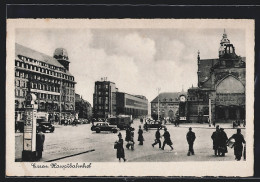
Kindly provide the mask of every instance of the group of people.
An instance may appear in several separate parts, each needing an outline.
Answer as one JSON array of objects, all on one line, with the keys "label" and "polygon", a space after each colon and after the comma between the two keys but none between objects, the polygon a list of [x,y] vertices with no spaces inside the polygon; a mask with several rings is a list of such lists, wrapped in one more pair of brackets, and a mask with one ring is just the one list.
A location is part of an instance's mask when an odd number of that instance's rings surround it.
[{"label": "group of people", "polygon": [[[171,150],[173,150],[172,144],[173,146],[173,144],[170,137],[170,133],[168,132],[166,126],[164,129],[164,133],[161,137],[160,130],[160,128],[157,129],[155,136],[155,141],[152,145],[153,147],[158,144],[159,144],[159,149],[160,147],[163,151],[164,149],[166,144],[170,146]],[[123,142],[122,135],[120,132],[118,135],[119,140],[115,142],[114,147],[117,151],[117,157],[120,162],[122,158],[125,162],[126,160],[125,155]],[[127,142],[126,147],[128,149],[132,148],[130,149],[134,150],[134,143],[135,145],[134,138],[134,128],[133,128],[129,126],[126,129],[126,134],[125,141]],[[143,131],[141,127],[139,125],[138,136],[139,145],[143,145],[144,138],[143,135]],[[160,140],[163,135],[164,139],[162,147],[161,146],[161,140]]]},{"label": "group of people", "polygon": [[[241,129],[239,128],[237,129],[237,133],[232,135],[228,140],[228,138],[223,128],[219,128],[219,125],[216,126],[216,131],[214,131],[211,137],[213,141],[213,149],[216,156],[225,156],[225,153],[227,153],[227,146],[229,143],[231,148],[235,147],[234,148],[235,161],[236,160],[240,161],[243,154],[243,144],[245,144],[244,136],[241,133]],[[244,160],[246,157],[246,153],[244,149]],[[230,142],[233,138],[234,142]]]},{"label": "group of people", "polygon": [[[227,147],[227,145],[231,143],[230,147],[233,148],[234,146],[234,151],[235,159],[239,161],[241,158],[243,154],[243,142],[245,145],[245,141],[243,136],[241,133],[241,129],[237,129],[237,133],[228,138],[226,133],[223,128],[220,128],[218,124],[216,127],[216,131],[214,131],[211,137],[213,141],[213,148],[215,156],[226,156],[224,155],[228,152]],[[161,135],[159,127],[155,133],[155,138],[154,142],[151,147],[153,147],[158,144],[160,149],[164,150],[166,144],[167,145],[171,148],[171,152],[173,149],[173,144],[171,140],[170,133],[168,132],[166,126],[164,129],[164,133],[165,134]],[[195,155],[194,149],[193,147],[196,137],[195,133],[193,132],[191,127],[190,126],[189,130],[186,135],[186,139],[189,147],[187,155],[189,156],[191,155]],[[120,162],[123,158],[126,162],[123,143],[122,135],[120,132],[118,135],[119,139],[115,144],[115,149],[117,149],[117,157]],[[126,130],[126,135],[125,139],[127,143],[126,146],[127,149],[132,148],[130,149],[134,150],[134,128],[130,127],[129,126]],[[143,135],[143,131],[139,125],[138,136],[139,145],[143,145],[144,138]],[[162,146],[161,138],[164,137],[163,145]],[[244,160],[245,158],[245,147],[244,149]],[[234,140],[234,142],[230,141]]]}]

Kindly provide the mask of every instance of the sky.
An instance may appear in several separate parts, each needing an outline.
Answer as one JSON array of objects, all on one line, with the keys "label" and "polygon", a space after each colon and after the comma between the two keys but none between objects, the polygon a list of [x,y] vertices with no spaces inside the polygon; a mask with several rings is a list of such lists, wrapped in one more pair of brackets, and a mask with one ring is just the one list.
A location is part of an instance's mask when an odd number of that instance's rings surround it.
[{"label": "sky", "polygon": [[[120,91],[135,95],[145,95],[150,103],[157,95],[157,88],[161,88],[160,92],[180,92],[183,86],[185,92],[192,86],[197,86],[197,55],[200,50],[200,59],[209,59],[218,58],[218,51],[223,33],[225,27],[221,27],[217,29],[115,29],[24,29],[16,29],[16,42],[20,44],[53,57],[54,50],[61,47],[67,50],[70,62],[70,72],[75,76],[76,86],[76,93],[80,94],[86,100],[93,104],[94,85],[95,81],[101,81],[101,77],[107,77],[107,80],[114,82]],[[245,31],[242,29],[226,29],[227,37],[235,47],[237,55],[241,56],[245,56]]]}]

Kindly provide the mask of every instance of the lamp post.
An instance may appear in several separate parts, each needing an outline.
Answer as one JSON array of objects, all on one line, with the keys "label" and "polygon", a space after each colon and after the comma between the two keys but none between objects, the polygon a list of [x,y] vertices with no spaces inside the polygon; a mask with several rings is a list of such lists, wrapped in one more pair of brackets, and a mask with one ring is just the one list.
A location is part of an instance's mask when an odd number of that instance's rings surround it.
[{"label": "lamp post", "polygon": [[158,121],[159,119],[159,93],[161,89],[159,88],[157,88],[158,94]]}]

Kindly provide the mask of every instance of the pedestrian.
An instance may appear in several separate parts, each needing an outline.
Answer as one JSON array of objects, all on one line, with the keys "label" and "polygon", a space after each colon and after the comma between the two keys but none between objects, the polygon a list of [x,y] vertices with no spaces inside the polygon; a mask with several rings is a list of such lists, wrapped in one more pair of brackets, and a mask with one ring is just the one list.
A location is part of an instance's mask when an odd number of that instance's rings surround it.
[{"label": "pedestrian", "polygon": [[148,131],[148,125],[146,121],[144,125],[145,126],[143,126],[146,131]]},{"label": "pedestrian", "polygon": [[40,129],[36,134],[36,154],[37,160],[40,160],[42,158],[42,154],[44,147],[45,136]]},{"label": "pedestrian", "polygon": [[143,145],[144,138],[143,137],[143,130],[141,128],[141,124],[139,127],[138,133],[138,137],[139,145]]},{"label": "pedestrian", "polygon": [[159,126],[155,134],[155,142],[151,145],[154,147],[158,142],[159,144],[159,148],[161,148],[161,141],[160,140],[161,136],[160,131],[160,129]]},{"label": "pedestrian", "polygon": [[130,136],[129,147],[131,147],[131,150],[134,150],[134,143],[135,145],[134,138],[134,134],[133,130],[130,130]]},{"label": "pedestrian", "polygon": [[243,142],[244,144],[246,143],[244,139],[244,137],[241,133],[241,129],[239,127],[237,130],[237,133],[232,135],[228,140],[228,142],[232,139],[234,139],[235,140],[234,145],[234,151],[235,159],[238,161],[240,161],[242,156],[243,148]]},{"label": "pedestrian", "polygon": [[119,140],[117,141],[116,142],[114,146],[115,149],[117,149],[117,157],[119,160],[120,163],[121,161],[121,157],[124,161],[125,162],[126,160],[124,151],[123,144],[122,134],[120,132],[118,135]]},{"label": "pedestrian", "polygon": [[215,153],[215,156],[218,156],[220,154],[219,149],[219,125],[216,126],[216,131],[214,132],[213,133],[211,137],[213,141],[213,149]]},{"label": "pedestrian", "polygon": [[126,147],[128,150],[130,145],[129,142],[131,139],[131,130],[129,124],[126,129],[126,134],[125,141],[127,142]]},{"label": "pedestrian", "polygon": [[239,119],[238,122],[239,123],[237,123],[240,128],[241,124],[240,120]]},{"label": "pedestrian", "polygon": [[225,132],[223,128],[220,128],[219,137],[219,151],[221,156],[225,156],[225,153],[227,153],[227,142],[228,138],[226,133]]},{"label": "pedestrian", "polygon": [[173,149],[172,144],[173,144],[170,138],[170,133],[168,132],[166,127],[165,126],[164,131],[165,131],[163,135],[164,136],[164,140],[163,145],[161,149],[164,150],[165,144],[169,145],[171,148],[172,151]]},{"label": "pedestrian", "polygon": [[187,141],[189,146],[189,149],[187,155],[190,156],[190,154],[194,155],[194,152],[193,145],[196,138],[195,133],[193,132],[191,127],[190,127],[188,132],[186,136]]}]

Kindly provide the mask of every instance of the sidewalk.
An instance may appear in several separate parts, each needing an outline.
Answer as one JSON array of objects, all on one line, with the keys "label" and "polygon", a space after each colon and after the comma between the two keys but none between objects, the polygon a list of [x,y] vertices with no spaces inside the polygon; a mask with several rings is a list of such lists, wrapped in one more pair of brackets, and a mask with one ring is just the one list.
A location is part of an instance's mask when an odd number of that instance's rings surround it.
[{"label": "sidewalk", "polygon": [[[204,124],[196,123],[182,123],[178,126],[181,128],[190,128],[188,127],[197,128],[210,129],[214,129],[216,128],[212,125],[211,124],[211,128],[208,123],[202,123]],[[244,129],[246,128],[242,126],[233,128],[233,124],[229,123],[217,123],[215,126],[219,125],[220,128],[229,129],[234,129],[241,128],[239,129]],[[173,123],[172,125],[174,125]],[[167,124],[166,125],[167,127]]]}]

